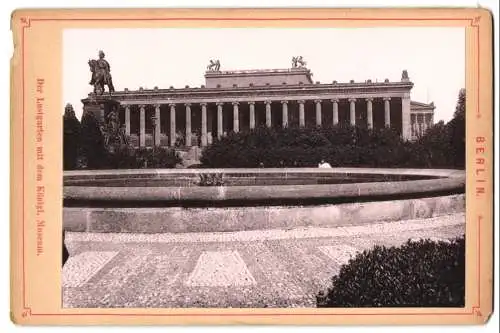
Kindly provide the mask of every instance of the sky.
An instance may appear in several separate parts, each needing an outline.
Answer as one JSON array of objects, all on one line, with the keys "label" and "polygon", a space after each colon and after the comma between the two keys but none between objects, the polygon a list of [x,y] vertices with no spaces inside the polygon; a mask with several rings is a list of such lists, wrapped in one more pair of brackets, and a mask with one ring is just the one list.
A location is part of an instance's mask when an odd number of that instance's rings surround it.
[{"label": "sky", "polygon": [[427,103],[433,101],[436,107],[435,122],[442,120],[447,121],[452,118],[460,88],[465,87],[465,29],[458,27],[405,27],[391,28],[218,28],[211,29],[201,28],[111,29],[66,29],[63,34],[63,105],[71,102],[79,118],[82,112],[82,100],[94,89],[88,84],[91,74],[86,61],[97,58],[99,50],[103,50],[110,65],[115,90],[146,88],[145,89],[174,87],[181,88],[187,85],[193,87],[205,84],[204,73],[210,59],[219,59],[223,70],[252,69],[291,68],[291,57],[302,55],[312,73],[314,81],[329,83],[334,80],[341,82],[373,80],[382,82],[386,77],[392,81],[400,81],[402,70],[406,69],[414,86],[411,93],[411,100]]}]

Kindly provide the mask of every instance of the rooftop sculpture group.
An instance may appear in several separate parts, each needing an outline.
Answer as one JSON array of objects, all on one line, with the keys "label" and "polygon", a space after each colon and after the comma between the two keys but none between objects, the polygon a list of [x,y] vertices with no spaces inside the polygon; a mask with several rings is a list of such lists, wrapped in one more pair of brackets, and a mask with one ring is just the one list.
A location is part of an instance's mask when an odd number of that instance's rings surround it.
[{"label": "rooftop sculpture group", "polygon": [[298,56],[296,57],[292,57],[292,68],[302,68],[306,66],[307,64],[303,59],[303,57],[302,56]]},{"label": "rooftop sculpture group", "polygon": [[220,71],[220,61],[218,59],[214,60],[210,59],[209,65],[207,66],[207,70],[210,71]]}]

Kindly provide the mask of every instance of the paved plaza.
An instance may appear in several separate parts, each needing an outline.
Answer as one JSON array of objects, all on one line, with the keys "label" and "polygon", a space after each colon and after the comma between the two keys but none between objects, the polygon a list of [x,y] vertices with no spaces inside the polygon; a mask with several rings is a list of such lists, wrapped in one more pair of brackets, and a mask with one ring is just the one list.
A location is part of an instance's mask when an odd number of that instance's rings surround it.
[{"label": "paved plaza", "polygon": [[435,218],[379,223],[366,225],[331,228],[304,227],[285,230],[265,230],[217,233],[149,234],[67,232],[66,243],[71,255],[63,269],[63,306],[88,308],[125,307],[156,307],[160,308],[177,307],[315,307],[315,295],[329,285],[330,278],[338,272],[341,265],[357,252],[378,245],[400,245],[409,239],[430,238],[436,240],[445,240],[462,235],[465,231],[465,213],[460,213]]}]

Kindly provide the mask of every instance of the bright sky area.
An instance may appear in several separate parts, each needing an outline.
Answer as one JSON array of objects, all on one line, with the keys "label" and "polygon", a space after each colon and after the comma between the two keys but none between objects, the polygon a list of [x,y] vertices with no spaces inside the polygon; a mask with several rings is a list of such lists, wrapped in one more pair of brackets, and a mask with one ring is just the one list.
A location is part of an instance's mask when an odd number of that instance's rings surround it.
[{"label": "bright sky area", "polygon": [[79,118],[82,112],[82,101],[93,88],[88,84],[91,75],[87,61],[96,58],[99,50],[103,49],[110,64],[113,81],[116,90],[160,87],[161,88],[204,85],[204,73],[210,59],[220,59],[221,70],[250,69],[291,68],[291,57],[302,55],[313,75],[313,80],[325,83],[335,80],[340,82],[373,80],[382,82],[385,78],[399,82],[403,68],[407,70],[414,85],[411,95],[412,100],[422,102],[434,102],[436,106],[435,121],[447,121],[452,118],[460,88],[465,87],[465,28],[421,27],[406,28],[294,28],[186,29],[166,28],[150,29],[69,29],[64,31],[63,42],[63,104],[72,103]]}]

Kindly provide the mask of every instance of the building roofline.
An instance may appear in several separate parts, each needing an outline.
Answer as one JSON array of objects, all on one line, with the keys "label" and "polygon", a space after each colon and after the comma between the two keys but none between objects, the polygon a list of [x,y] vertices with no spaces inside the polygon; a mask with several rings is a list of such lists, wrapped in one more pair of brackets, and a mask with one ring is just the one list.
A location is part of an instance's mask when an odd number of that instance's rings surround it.
[{"label": "building roofline", "polygon": [[338,82],[334,81],[331,83],[315,83],[293,84],[269,85],[238,86],[228,87],[221,87],[209,88],[203,85],[200,87],[191,87],[187,86],[184,88],[160,88],[146,89],[140,88],[137,90],[129,90],[126,88],[120,91],[116,91],[110,95],[118,95],[125,94],[130,95],[139,94],[148,94],[146,95],[165,93],[187,93],[191,92],[195,93],[200,92],[230,92],[242,90],[248,91],[257,90],[255,91],[277,90],[302,89],[329,88],[354,88],[352,89],[369,87],[376,88],[407,88],[411,89],[413,86],[413,82],[372,82],[368,81],[362,82]]},{"label": "building roofline", "polygon": [[412,105],[410,106],[415,106],[425,108],[430,108],[435,109],[435,106],[433,102],[429,103],[426,103],[415,101],[412,100],[410,104]]},{"label": "building roofline", "polygon": [[259,74],[281,74],[288,73],[307,74],[311,74],[310,70],[304,67],[300,68],[290,68],[268,69],[258,69],[238,70],[234,70],[212,71],[206,71],[204,76],[225,76],[252,74],[252,75]]},{"label": "building roofline", "polygon": [[91,94],[81,102],[85,103],[94,100],[103,101],[109,99],[116,99],[122,101],[126,101],[159,99],[172,99],[177,100],[194,99],[241,98],[245,97],[252,98],[271,98],[277,95],[287,97],[300,96],[309,95],[318,96],[327,95],[333,98],[336,95],[360,94],[369,97],[375,95],[402,94],[406,93],[412,88],[413,84],[408,82],[394,82],[390,83],[325,84],[280,85],[258,86],[248,87],[214,88],[153,89],[145,89],[137,91],[117,91],[111,94],[106,93],[102,96]]},{"label": "building roofline", "polygon": [[208,79],[231,78],[259,77],[276,77],[285,75],[290,76],[300,76],[305,77],[306,81],[308,81],[304,83],[313,83],[312,74],[310,70],[306,68],[284,68],[279,69],[259,69],[237,70],[211,71],[206,71],[204,76],[206,80]]}]

